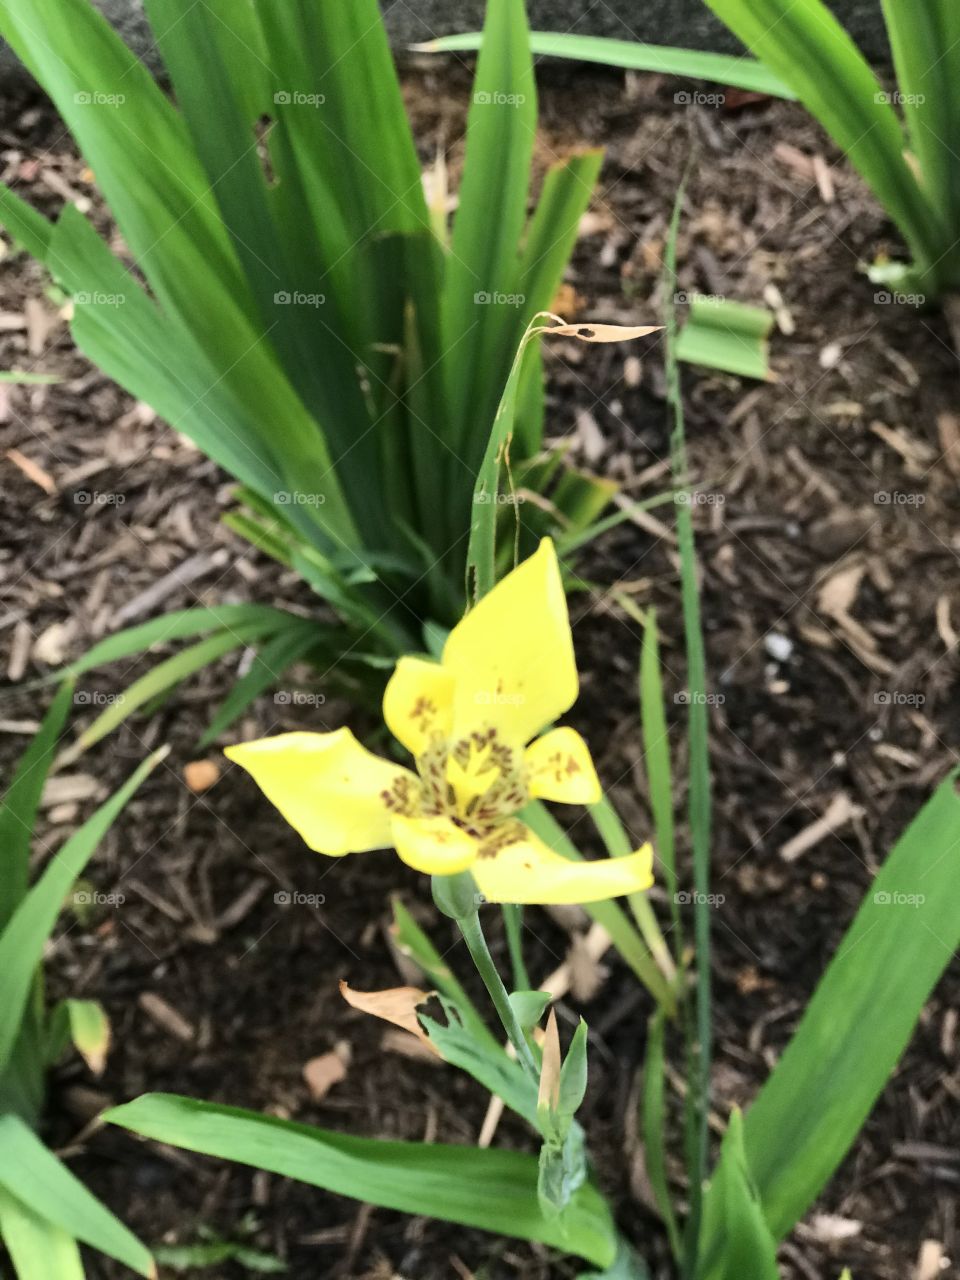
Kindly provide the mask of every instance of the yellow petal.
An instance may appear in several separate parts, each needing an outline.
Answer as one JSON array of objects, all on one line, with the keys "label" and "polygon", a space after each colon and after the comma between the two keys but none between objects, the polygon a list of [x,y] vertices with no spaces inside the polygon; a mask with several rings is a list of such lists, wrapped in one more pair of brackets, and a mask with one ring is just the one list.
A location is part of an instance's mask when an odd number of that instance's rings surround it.
[{"label": "yellow petal", "polygon": [[491,857],[481,857],[471,867],[472,874],[480,890],[489,902],[543,904],[566,904],[587,903],[645,890],[652,885],[652,846],[647,844],[635,853],[619,858],[596,861],[571,861],[557,854],[528,831],[526,840],[506,847]]},{"label": "yellow petal", "polygon": [[391,846],[391,820],[397,812],[414,810],[419,794],[419,781],[410,771],[375,756],[363,747],[348,728],[329,733],[292,732],[227,748],[224,754],[248,771],[270,801],[313,850],[333,856]]},{"label": "yellow petal", "polygon": [[566,803],[588,805],[598,803],[603,795],[588,748],[581,735],[571,728],[562,727],[551,731],[536,740],[527,750],[524,757],[529,791],[532,797]]},{"label": "yellow petal", "polygon": [[457,738],[484,726],[495,726],[506,741],[522,746],[564,712],[576,701],[578,681],[565,595],[553,543],[545,538],[536,553],[499,582],[450,633],[443,652],[443,665],[456,679],[454,733]]},{"label": "yellow petal", "polygon": [[448,738],[452,727],[454,680],[452,674],[439,664],[411,657],[404,657],[399,660],[387,686],[383,702],[384,719],[393,736],[417,758],[436,737]]},{"label": "yellow petal", "polygon": [[398,816],[394,818],[392,828],[393,843],[400,858],[414,869],[429,874],[449,875],[463,870],[472,865],[477,856],[479,842],[447,817],[435,816],[422,818]]}]

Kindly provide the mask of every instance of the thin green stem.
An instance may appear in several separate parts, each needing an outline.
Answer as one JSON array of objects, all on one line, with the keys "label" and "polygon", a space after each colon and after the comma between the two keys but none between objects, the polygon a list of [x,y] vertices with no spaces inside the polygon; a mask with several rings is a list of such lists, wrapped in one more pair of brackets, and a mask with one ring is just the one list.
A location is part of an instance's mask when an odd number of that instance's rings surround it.
[{"label": "thin green stem", "polygon": [[518,1059],[533,1081],[539,1082],[539,1070],[502,980],[488,948],[477,912],[457,918],[457,923],[475,965],[487,989],[504,1029],[517,1054]]}]

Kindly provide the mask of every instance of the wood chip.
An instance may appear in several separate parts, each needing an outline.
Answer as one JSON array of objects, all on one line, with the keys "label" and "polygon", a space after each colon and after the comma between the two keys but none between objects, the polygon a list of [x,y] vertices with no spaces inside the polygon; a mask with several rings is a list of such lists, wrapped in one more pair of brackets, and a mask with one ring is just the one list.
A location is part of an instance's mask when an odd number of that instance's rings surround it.
[{"label": "wood chip", "polygon": [[105,792],[100,779],[88,774],[76,773],[74,774],[58,774],[48,779],[44,787],[40,803],[42,809],[48,809],[61,804],[86,800],[98,797]]},{"label": "wood chip", "polygon": [[943,1274],[944,1248],[939,1241],[927,1239],[922,1242],[919,1256],[913,1280],[935,1280]]},{"label": "wood chip", "polygon": [[332,1087],[346,1078],[351,1052],[349,1044],[345,1041],[339,1043],[335,1049],[311,1059],[304,1065],[302,1074],[313,1101],[320,1101],[325,1097]]},{"label": "wood chip", "polygon": [[960,638],[952,625],[950,613],[950,596],[945,594],[938,598],[935,612],[937,629],[946,649],[950,651],[956,647]]},{"label": "wood chip", "polygon": [[222,548],[212,554],[200,553],[190,557],[152,585],[129,601],[116,612],[114,625],[118,628],[135,619],[151,612],[169,596],[215,569],[224,568],[229,558],[229,553]]},{"label": "wood chip", "polygon": [[944,412],[938,415],[937,420],[939,439],[943,455],[943,459],[949,471],[956,477],[960,477],[960,418],[953,414]]},{"label": "wood chip", "polygon": [[6,457],[33,483],[39,487],[47,494],[51,496],[57,493],[57,485],[52,476],[39,465],[26,456],[16,448],[6,450]]},{"label": "wood chip", "polygon": [[202,793],[214,786],[221,776],[221,770],[219,765],[215,760],[206,759],[187,763],[183,769],[183,778],[188,788],[195,793]]},{"label": "wood chip", "polygon": [[779,850],[782,860],[789,862],[794,861],[818,843],[839,830],[848,823],[863,816],[865,811],[862,807],[854,804],[846,793],[840,792],[835,796],[822,816],[784,844]]},{"label": "wood chip", "polygon": [[72,642],[75,629],[73,622],[55,622],[43,631],[33,645],[32,656],[35,661],[44,665],[59,667],[65,662]]},{"label": "wood chip", "polygon": [[177,1039],[185,1043],[193,1041],[196,1035],[195,1028],[183,1015],[159,995],[151,992],[142,992],[138,998],[138,1004],[151,1021]]},{"label": "wood chip", "polygon": [[25,673],[29,659],[33,636],[30,626],[25,620],[21,620],[15,626],[12,638],[7,669],[8,679],[13,683],[19,682]]}]

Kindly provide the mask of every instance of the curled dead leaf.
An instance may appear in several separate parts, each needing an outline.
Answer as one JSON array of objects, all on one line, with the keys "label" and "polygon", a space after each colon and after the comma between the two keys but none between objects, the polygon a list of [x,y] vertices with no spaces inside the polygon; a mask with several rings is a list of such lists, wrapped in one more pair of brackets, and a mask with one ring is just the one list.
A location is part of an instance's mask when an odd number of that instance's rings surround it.
[{"label": "curled dead leaf", "polygon": [[434,994],[412,986],[406,986],[374,992],[361,992],[352,990],[346,981],[341,980],[339,985],[341,995],[352,1007],[388,1022],[412,1034],[439,1057],[439,1053],[419,1024],[416,1009]]}]

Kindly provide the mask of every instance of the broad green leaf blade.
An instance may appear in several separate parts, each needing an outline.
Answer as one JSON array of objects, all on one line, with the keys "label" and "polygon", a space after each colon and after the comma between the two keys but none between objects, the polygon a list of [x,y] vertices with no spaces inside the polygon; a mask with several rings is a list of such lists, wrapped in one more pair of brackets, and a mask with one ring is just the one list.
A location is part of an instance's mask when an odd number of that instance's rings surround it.
[{"label": "broad green leaf blade", "polygon": [[[749,58],[616,39],[575,34],[535,31],[530,34],[531,49],[535,56],[554,56],[634,70],[649,71],[717,82],[751,91],[788,99],[796,96],[786,81],[762,63]],[[480,33],[448,35],[415,47],[421,52],[470,52],[480,47]]]},{"label": "broad green leaf blade", "polygon": [[786,81],[848,156],[901,229],[922,272],[939,257],[938,245],[947,242],[940,214],[923,191],[906,158],[906,141],[903,129],[878,80],[852,40],[822,0],[707,0],[708,5],[756,55]]},{"label": "broad green leaf blade", "polygon": [[733,1111],[723,1143],[719,1161],[705,1196],[702,1232],[703,1244],[694,1280],[779,1280],[775,1241],[764,1217],[763,1207],[751,1177],[744,1148],[743,1121],[739,1110]]},{"label": "broad green leaf blade", "polygon": [[28,1206],[0,1187],[0,1238],[7,1249],[18,1280],[84,1280],[84,1271],[76,1240],[54,1224],[38,1215]]},{"label": "broad green leaf blade", "polygon": [[40,878],[25,896],[0,937],[0,1072],[7,1063],[46,942],[55,924],[65,898],[111,825],[141,783],[168,752],[163,747],[145,760],[122,786],[68,839],[49,863]]},{"label": "broad green leaf blade", "polygon": [[260,1168],[347,1196],[403,1212],[424,1215],[549,1244],[605,1267],[615,1255],[615,1234],[608,1207],[593,1186],[582,1186],[560,1221],[544,1219],[537,1202],[537,1161],[521,1152],[377,1140],[347,1136],[230,1107],[214,1106],[176,1095],[148,1095],[106,1113],[106,1120],[165,1143]]},{"label": "broad green leaf blade", "polygon": [[[948,227],[956,229],[960,215],[960,8],[954,0],[883,0],[883,9],[897,73],[900,103],[905,116],[911,148],[919,163],[925,189]],[[943,244],[944,258],[934,265],[953,287],[957,287],[960,252],[955,244]]]},{"label": "broad green leaf blade", "polygon": [[316,646],[319,640],[318,627],[312,622],[296,621],[288,628],[270,637],[257,654],[245,675],[236,681],[227,697],[218,709],[197,745],[199,751],[211,743],[235,721],[260,694],[279,680],[282,673]]},{"label": "broad green leaf blade", "polygon": [[516,293],[519,242],[526,220],[530,171],[537,116],[536,93],[523,0],[489,0],[467,125],[464,169],[444,286],[443,319],[447,346],[448,396],[453,415],[451,447],[469,459],[471,472],[477,462],[476,425],[490,423],[504,388],[504,381],[516,348],[516,335],[504,316],[512,309],[507,299]]},{"label": "broad green leaf blade", "polygon": [[5,185],[0,182],[0,222],[20,245],[41,262],[45,262],[52,233],[52,226],[49,221],[35,210]]},{"label": "broad green leaf blade", "polygon": [[676,356],[678,360],[759,380],[769,380],[768,338],[774,323],[774,315],[765,308],[751,306],[727,300],[695,297],[691,301],[689,317],[676,342]]},{"label": "broad green leaf blade", "polygon": [[960,943],[960,798],[956,773],[941,784],[898,841],[882,867],[815,992],[797,1030],[745,1119],[745,1151],[773,1235],[781,1239],[809,1208],[847,1152],[907,1044],[928,997]]},{"label": "broad green leaf blade", "polygon": [[106,736],[138,709],[186,678],[214,662],[232,650],[246,644],[260,634],[260,623],[242,625],[227,631],[220,631],[166,659],[132,684],[108,706],[78,738],[69,755],[73,759]]},{"label": "broad green leaf blade", "polygon": [[0,1185],[10,1194],[68,1235],[123,1263],[138,1274],[147,1277],[155,1277],[156,1271],[150,1254],[140,1242],[44,1145],[28,1126],[14,1115],[0,1116]]},{"label": "broad green leaf blade", "polygon": [[58,740],[64,726],[73,694],[73,683],[67,682],[59,690],[39,729],[21,760],[0,807],[0,933],[26,894],[29,881],[30,848],[40,799]]}]

